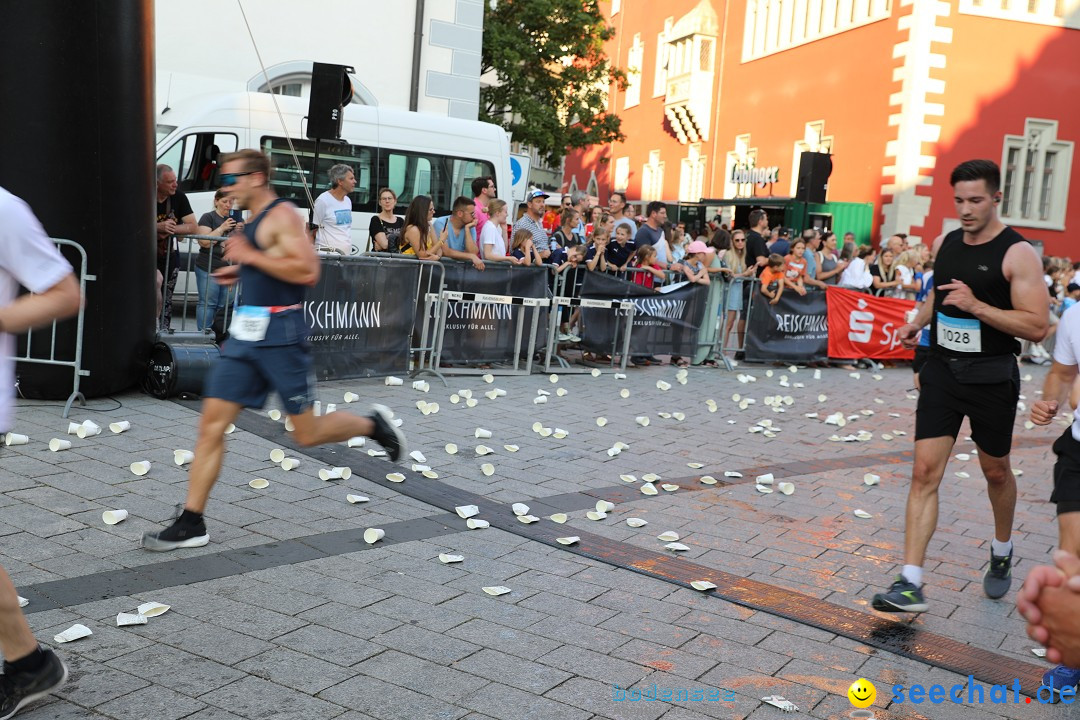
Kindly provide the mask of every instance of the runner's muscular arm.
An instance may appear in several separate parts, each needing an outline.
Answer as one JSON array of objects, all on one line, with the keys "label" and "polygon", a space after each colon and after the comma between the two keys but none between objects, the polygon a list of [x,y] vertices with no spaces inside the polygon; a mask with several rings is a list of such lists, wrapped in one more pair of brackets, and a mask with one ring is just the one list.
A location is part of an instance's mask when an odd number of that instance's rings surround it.
[{"label": "runner's muscular arm", "polygon": [[1003,262],[1003,272],[1010,285],[1010,292],[1013,309],[1009,310],[994,307],[977,299],[965,283],[954,280],[936,287],[950,292],[944,300],[942,304],[954,306],[973,315],[981,321],[1001,331],[1022,339],[1039,342],[1046,336],[1049,323],[1049,301],[1044,282],[1040,259],[1033,248],[1027,243],[1018,243],[1009,248]]},{"label": "runner's muscular arm", "polygon": [[1050,423],[1059,411],[1063,411],[1065,398],[1069,395],[1070,389],[1078,375],[1078,366],[1061,364],[1055,360],[1045,378],[1041,398],[1033,403],[1030,414],[1031,421],[1039,425],[1046,425]]},{"label": "runner's muscular arm", "polygon": [[255,267],[271,276],[289,283],[312,286],[317,283],[320,273],[319,258],[305,231],[303,219],[288,205],[273,208],[263,220],[259,230],[264,231],[271,241],[263,251],[256,250],[243,235],[233,235],[225,242],[225,258],[230,261]]}]

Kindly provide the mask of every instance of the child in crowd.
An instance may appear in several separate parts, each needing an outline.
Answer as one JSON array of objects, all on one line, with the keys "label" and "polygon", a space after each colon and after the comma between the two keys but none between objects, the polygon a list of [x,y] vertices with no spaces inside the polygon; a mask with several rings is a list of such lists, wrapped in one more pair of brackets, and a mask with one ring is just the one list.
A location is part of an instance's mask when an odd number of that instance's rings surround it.
[{"label": "child in crowd", "polygon": [[804,257],[806,245],[804,240],[800,237],[791,244],[790,253],[785,257],[784,276],[784,283],[786,287],[793,289],[801,296],[806,294],[804,281],[807,273],[807,262]]},{"label": "child in crowd", "polygon": [[785,258],[779,254],[773,253],[768,257],[767,267],[762,272],[760,278],[760,293],[770,299],[770,305],[776,305],[779,301],[783,291],[785,274],[784,270]]},{"label": "child in crowd", "polygon": [[521,265],[542,265],[543,261],[533,244],[533,239],[532,232],[527,229],[519,229],[515,233],[512,239],[510,256],[517,258],[521,260]]},{"label": "child in crowd", "polygon": [[708,268],[704,262],[710,248],[703,242],[696,240],[688,244],[682,263],[681,268],[688,281],[699,284],[710,285]]},{"label": "child in crowd", "polygon": [[662,283],[665,277],[662,268],[657,262],[657,252],[654,246],[644,245],[636,251],[630,264],[631,268],[637,268],[643,271],[633,273],[633,282],[654,290],[657,279]]},{"label": "child in crowd", "polygon": [[633,246],[628,244],[630,240],[631,231],[629,226],[625,224],[620,224],[615,229],[615,242],[607,246],[607,261],[611,270],[622,272],[626,270],[634,254],[634,250]]}]

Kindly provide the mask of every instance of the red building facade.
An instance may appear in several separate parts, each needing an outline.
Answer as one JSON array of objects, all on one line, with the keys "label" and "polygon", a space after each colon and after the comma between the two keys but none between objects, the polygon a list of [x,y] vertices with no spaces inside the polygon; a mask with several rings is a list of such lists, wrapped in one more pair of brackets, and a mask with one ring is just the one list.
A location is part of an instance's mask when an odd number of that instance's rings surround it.
[{"label": "red building facade", "polygon": [[831,152],[834,167],[828,183],[828,200],[875,203],[875,238],[901,231],[926,241],[956,226],[948,177],[951,168],[966,159],[990,158],[1002,165],[1004,199],[1000,207],[1003,219],[1030,239],[1042,241],[1046,254],[1080,257],[1080,247],[1068,235],[1068,227],[1080,228],[1080,183],[1070,183],[1080,131],[1080,0],[667,0],[611,0],[610,21],[617,31],[608,48],[609,57],[629,74],[629,88],[609,94],[609,110],[620,115],[627,140],[575,152],[566,158],[565,186],[589,190],[604,201],[612,190],[625,190],[631,200],[697,201],[702,198],[794,196],[801,151]]}]

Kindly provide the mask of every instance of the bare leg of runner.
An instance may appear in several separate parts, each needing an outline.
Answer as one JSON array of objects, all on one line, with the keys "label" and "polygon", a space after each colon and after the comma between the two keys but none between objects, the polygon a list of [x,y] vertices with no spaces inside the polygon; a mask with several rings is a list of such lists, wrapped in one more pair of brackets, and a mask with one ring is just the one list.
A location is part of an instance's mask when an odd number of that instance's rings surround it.
[{"label": "bare leg of runner", "polygon": [[995,538],[1001,542],[1011,541],[1017,493],[1016,481],[1011,469],[1009,455],[999,458],[995,458],[987,455],[980,450],[978,457],[983,473],[987,481],[987,490],[992,505],[995,523]]},{"label": "bare leg of runner", "polygon": [[915,456],[906,510],[906,522],[904,562],[908,565],[923,567],[927,546],[936,529],[938,518],[938,492],[945,468],[955,442],[953,438],[946,436],[915,441]]},{"label": "bare leg of runner", "polygon": [[215,398],[206,398],[203,402],[198,438],[194,452],[195,457],[190,468],[188,492],[184,508],[197,513],[203,513],[213,486],[216,482],[221,469],[225,450],[225,431],[230,423],[235,421],[242,409],[242,405]]}]

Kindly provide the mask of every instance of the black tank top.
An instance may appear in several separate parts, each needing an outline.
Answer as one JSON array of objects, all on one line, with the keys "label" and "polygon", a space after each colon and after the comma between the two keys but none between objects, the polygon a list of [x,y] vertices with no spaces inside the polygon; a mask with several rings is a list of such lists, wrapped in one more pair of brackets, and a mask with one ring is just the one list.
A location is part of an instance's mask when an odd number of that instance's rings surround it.
[{"label": "black tank top", "polygon": [[1009,248],[1026,240],[1012,228],[1007,227],[998,236],[984,244],[972,245],[964,244],[962,228],[955,230],[946,235],[938,251],[934,267],[934,303],[931,327],[931,346],[934,351],[948,356],[966,358],[1018,354],[1021,348],[1016,338],[976,319],[973,315],[942,303],[949,291],[942,291],[939,287],[958,279],[969,286],[975,298],[999,309],[1013,310],[1009,283],[1002,270],[1003,261]]},{"label": "black tank top", "polygon": [[[278,279],[250,265],[241,265],[240,271],[241,291],[241,304],[253,306],[288,306],[302,303],[304,299],[305,287]],[[243,231],[248,240],[257,250],[262,251],[256,240],[257,228],[270,210],[281,203],[286,202],[285,198],[276,198],[254,218],[245,224]]]}]

